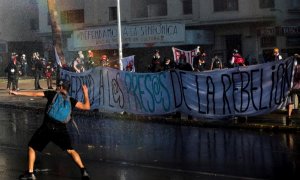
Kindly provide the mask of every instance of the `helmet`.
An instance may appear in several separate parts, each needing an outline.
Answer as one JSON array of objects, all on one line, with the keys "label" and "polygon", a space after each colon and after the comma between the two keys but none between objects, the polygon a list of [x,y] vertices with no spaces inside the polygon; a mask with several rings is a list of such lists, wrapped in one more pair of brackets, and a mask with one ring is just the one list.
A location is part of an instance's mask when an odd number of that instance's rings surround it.
[{"label": "helmet", "polygon": [[235,49],[233,51],[234,55],[236,53],[238,53],[238,51],[239,50]]}]

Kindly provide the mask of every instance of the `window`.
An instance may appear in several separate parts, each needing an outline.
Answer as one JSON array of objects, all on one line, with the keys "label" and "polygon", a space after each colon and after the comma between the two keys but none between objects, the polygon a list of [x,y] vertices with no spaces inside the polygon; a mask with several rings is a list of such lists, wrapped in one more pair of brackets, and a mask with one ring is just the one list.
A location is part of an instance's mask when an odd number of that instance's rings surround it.
[{"label": "window", "polygon": [[260,8],[274,8],[275,6],[274,0],[260,0],[259,3]]},{"label": "window", "polygon": [[6,44],[2,43],[0,43],[0,53],[4,53],[7,52],[7,48]]},{"label": "window", "polygon": [[214,0],[214,11],[234,11],[238,10],[238,0]]},{"label": "window", "polygon": [[262,48],[269,47],[275,47],[276,45],[276,36],[265,36],[267,37],[262,37],[261,40],[261,46]]},{"label": "window", "polygon": [[300,46],[300,36],[289,36],[287,37],[286,38],[286,42],[287,46],[290,46],[288,47],[293,46]]},{"label": "window", "polygon": [[36,19],[30,19],[30,30],[38,30],[39,26],[38,28],[39,24],[38,26],[38,20]]},{"label": "window", "polygon": [[290,9],[300,9],[300,1],[298,0],[290,0]]},{"label": "window", "polygon": [[109,21],[112,21],[117,20],[117,7],[109,7]]},{"label": "window", "polygon": [[166,16],[168,13],[167,4],[167,0],[132,0],[131,6],[131,8],[135,10],[130,13],[132,13],[132,17],[137,18],[153,17],[162,16]]},{"label": "window", "polygon": [[191,8],[193,8],[192,4],[192,0],[182,0],[183,13],[184,15],[191,14],[193,13],[193,9]]},{"label": "window", "polygon": [[61,14],[61,23],[63,24],[80,23],[84,23],[84,10],[82,9],[78,9],[80,10],[74,10],[62,11]]}]

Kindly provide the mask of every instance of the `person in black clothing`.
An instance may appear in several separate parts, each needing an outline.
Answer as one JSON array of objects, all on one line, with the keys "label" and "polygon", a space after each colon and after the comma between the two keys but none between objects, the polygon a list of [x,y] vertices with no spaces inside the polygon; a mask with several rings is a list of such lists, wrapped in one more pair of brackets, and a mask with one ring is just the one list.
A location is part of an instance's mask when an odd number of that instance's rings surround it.
[{"label": "person in black clothing", "polygon": [[161,63],[161,59],[160,55],[159,50],[156,50],[153,56],[152,55],[152,60],[151,64],[149,68],[151,72],[160,72],[162,70]]},{"label": "person in black clothing", "polygon": [[27,76],[27,70],[28,66],[26,56],[25,54],[22,54],[20,59],[21,67],[22,74],[23,76]]},{"label": "person in black clothing", "polygon": [[6,74],[7,72],[8,78],[7,89],[10,90],[10,89],[15,90],[19,90],[18,83],[18,79],[21,72],[20,69],[19,61],[17,61],[17,56],[19,56],[15,53],[12,53],[11,60],[8,64],[8,65],[5,69]]},{"label": "person in black clothing", "polygon": [[44,69],[42,60],[41,59],[38,55],[39,54],[35,54],[33,57],[34,63],[35,74],[34,72],[35,81],[34,82],[35,90],[42,89],[42,87],[40,85],[39,80],[40,80],[43,73],[43,69]]},{"label": "person in black clothing", "polygon": [[[30,141],[28,145],[28,170],[18,178],[23,180],[30,179],[36,179],[34,172],[34,165],[36,157],[36,151],[41,152],[46,146],[49,142],[53,142],[63,150],[67,152],[72,158],[75,163],[81,170],[82,178],[86,180],[90,179],[88,174],[82,161],[79,154],[74,150],[71,144],[71,140],[68,132],[66,124],[51,118],[47,113],[49,106],[52,102],[56,94],[59,93],[65,98],[67,98],[70,86],[70,82],[63,80],[59,82],[59,85],[57,91],[53,91],[49,90],[45,91],[11,91],[10,93],[14,95],[30,96],[39,97],[46,97],[48,101],[45,108],[44,119],[42,124],[39,129],[35,132]],[[82,89],[84,100],[83,102],[78,101],[70,96],[71,109],[77,108],[83,110],[90,110],[90,103],[88,93],[88,89],[86,85],[82,85]]]},{"label": "person in black clothing", "polygon": [[171,62],[171,59],[167,57],[164,58],[163,71],[174,70],[175,68],[174,64],[175,63]]},{"label": "person in black clothing", "polygon": [[183,61],[187,61],[187,58],[184,52],[181,52],[179,58],[178,63],[182,63]]},{"label": "person in black clothing", "polygon": [[198,51],[197,56],[196,55],[193,59],[193,67],[194,71],[196,71],[200,72],[205,70],[205,66],[206,62],[205,60],[206,54],[205,52],[199,52]]},{"label": "person in black clothing", "polygon": [[223,67],[223,65],[221,60],[216,54],[213,59],[212,57],[212,60],[210,70],[218,69],[222,69]]},{"label": "person in black clothing", "polygon": [[184,59],[180,61],[177,67],[177,69],[187,71],[193,71],[192,65],[186,62],[188,61],[185,59]]}]

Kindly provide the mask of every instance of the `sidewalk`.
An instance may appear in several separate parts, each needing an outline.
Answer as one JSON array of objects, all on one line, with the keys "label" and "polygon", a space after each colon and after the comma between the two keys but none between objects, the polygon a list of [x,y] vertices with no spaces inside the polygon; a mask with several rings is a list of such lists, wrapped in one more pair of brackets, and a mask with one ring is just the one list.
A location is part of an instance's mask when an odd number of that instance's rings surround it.
[{"label": "sidewalk", "polygon": [[[253,117],[236,119],[225,121],[210,122],[203,120],[195,119],[189,120],[185,117],[180,118],[175,118],[172,116],[147,117],[143,116],[127,115],[123,115],[110,113],[96,112],[90,112],[85,115],[102,115],[111,116],[114,118],[119,118],[132,119],[140,121],[148,121],[163,123],[180,124],[184,125],[205,127],[212,128],[227,128],[240,129],[263,130],[296,132],[300,132],[300,113],[295,111],[292,116],[291,121],[286,118],[286,111],[277,111],[272,113]],[[7,80],[2,78],[0,81],[0,107],[9,108],[43,111],[46,101],[44,98],[38,97],[33,97],[13,96],[9,94],[6,88]],[[20,90],[34,90],[34,79],[19,79],[19,86]],[[45,78],[40,81],[42,88],[46,89],[47,87]]]}]

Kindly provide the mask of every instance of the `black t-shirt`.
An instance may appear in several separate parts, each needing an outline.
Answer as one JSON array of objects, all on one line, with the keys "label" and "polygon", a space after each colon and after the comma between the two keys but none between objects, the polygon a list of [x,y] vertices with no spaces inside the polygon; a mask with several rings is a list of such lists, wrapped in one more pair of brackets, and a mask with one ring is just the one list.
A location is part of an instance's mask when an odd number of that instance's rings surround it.
[{"label": "black t-shirt", "polygon": [[40,59],[36,59],[35,62],[35,69],[37,72],[41,72],[43,69],[43,64],[41,60]]},{"label": "black t-shirt", "polygon": [[[47,99],[48,100],[45,108],[44,117],[44,122],[58,124],[63,124],[63,125],[65,124],[57,121],[52,120],[47,114],[48,113],[46,113],[48,109],[50,104],[52,103],[53,99],[57,92],[55,91],[44,91],[44,94]],[[72,97],[70,97],[71,106],[72,110],[73,110],[78,101]]]}]

